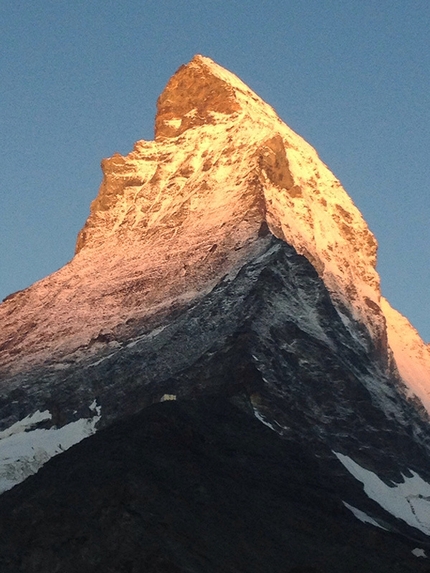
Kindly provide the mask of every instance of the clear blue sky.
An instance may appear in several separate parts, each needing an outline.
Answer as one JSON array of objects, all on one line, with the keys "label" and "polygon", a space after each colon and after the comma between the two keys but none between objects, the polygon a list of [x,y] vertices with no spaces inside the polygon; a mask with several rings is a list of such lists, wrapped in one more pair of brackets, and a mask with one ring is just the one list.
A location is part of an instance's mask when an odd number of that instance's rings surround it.
[{"label": "clear blue sky", "polygon": [[128,153],[137,139],[152,139],[156,100],[170,76],[196,53],[208,56],[235,73],[277,110],[281,118],[313,145],[350,194],[379,241],[379,264],[383,293],[416,326],[425,340],[430,341],[429,265],[430,245],[430,0],[261,0],[139,0],[3,0],[0,4],[0,142],[0,299],[58,269],[72,257],[76,235],[88,215],[89,205],[97,193],[101,178],[100,160],[117,152]]}]

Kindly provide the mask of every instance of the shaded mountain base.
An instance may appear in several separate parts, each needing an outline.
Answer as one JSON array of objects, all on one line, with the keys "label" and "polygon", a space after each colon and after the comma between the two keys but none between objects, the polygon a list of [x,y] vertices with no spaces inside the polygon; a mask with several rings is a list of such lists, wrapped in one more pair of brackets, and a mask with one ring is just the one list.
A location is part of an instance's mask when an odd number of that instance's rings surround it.
[{"label": "shaded mountain base", "polygon": [[284,439],[228,400],[214,398],[155,404],[141,413],[101,431],[48,463],[41,471],[0,498],[0,572],[5,573],[162,573],[355,573],[385,573],[429,572],[428,560],[414,557],[410,551],[417,545],[407,539],[360,522],[342,504],[335,479],[315,457],[296,442]]}]

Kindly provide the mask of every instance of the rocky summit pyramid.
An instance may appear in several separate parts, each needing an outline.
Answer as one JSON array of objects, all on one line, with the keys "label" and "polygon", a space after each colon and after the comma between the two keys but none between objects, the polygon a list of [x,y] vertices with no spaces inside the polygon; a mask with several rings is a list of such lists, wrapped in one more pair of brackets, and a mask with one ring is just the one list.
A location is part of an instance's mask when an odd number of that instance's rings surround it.
[{"label": "rocky summit pyramid", "polygon": [[[27,289],[8,296],[0,306],[0,490],[0,571],[169,571],[176,572],[303,571],[425,571],[425,552],[430,546],[430,350],[410,324],[382,298],[376,266],[377,243],[358,209],[312,147],[282,122],[274,110],[231,73],[204,56],[197,56],[174,74],[158,100],[154,142],[138,141],[129,156],[116,155],[102,162],[103,180],[87,221],[78,236],[75,256],[65,267]],[[85,441],[48,463],[46,461],[88,437]],[[31,532],[23,525],[31,519]]]}]

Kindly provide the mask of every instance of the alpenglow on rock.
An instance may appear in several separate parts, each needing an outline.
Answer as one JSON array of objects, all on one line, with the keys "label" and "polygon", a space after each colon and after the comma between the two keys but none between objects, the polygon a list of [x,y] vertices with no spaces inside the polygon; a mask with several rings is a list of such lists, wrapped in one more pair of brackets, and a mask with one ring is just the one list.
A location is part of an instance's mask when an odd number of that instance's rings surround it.
[{"label": "alpenglow on rock", "polygon": [[[7,302],[11,317],[2,333],[9,341],[2,364],[16,373],[25,364],[41,363],[51,356],[61,357],[74,352],[85,353],[90,342],[101,330],[122,329],[128,318],[146,317],[167,300],[190,298],[202,293],[243,260],[262,224],[266,223],[275,236],[285,240],[308,258],[325,282],[346,321],[355,318],[361,321],[380,344],[384,345],[384,322],[379,305],[379,280],[376,270],[376,242],[360,214],[335,177],[319,159],[315,151],[279,119],[275,112],[237,78],[207,58],[197,56],[173,76],[159,100],[155,142],[140,141],[127,157],[116,155],[102,162],[104,177],[98,196],[91,206],[91,214],[77,241],[77,256],[63,269]],[[44,329],[37,318],[41,311],[44,317]],[[23,316],[30,307],[35,317]],[[17,324],[22,335],[16,336]]]},{"label": "alpenglow on rock", "polygon": [[[155,128],[155,142],[138,142],[133,152],[125,157],[117,155],[103,162],[104,179],[98,196],[92,205],[90,217],[78,238],[77,250],[105,248],[106,240],[113,240],[116,250],[127,241],[148,245],[157,240],[163,244],[163,251],[174,252],[179,248],[180,259],[194,267],[194,261],[184,257],[183,246],[204,256],[215,244],[218,252],[209,258],[219,260],[225,252],[250,240],[264,221],[273,234],[289,243],[308,258],[325,282],[346,321],[352,317],[362,322],[374,338],[384,347],[384,323],[380,309],[379,278],[375,270],[377,245],[363,218],[334,176],[319,159],[315,151],[281,121],[273,110],[236,77],[207,58],[196,56],[189,64],[179,69],[169,82],[159,99]],[[206,270],[196,277],[200,287],[218,275],[207,276]],[[190,290],[186,279],[184,290]]]},{"label": "alpenglow on rock", "polygon": [[[338,451],[347,455],[347,431],[338,432],[337,423],[350,417],[373,425],[376,407],[389,422],[403,424],[405,434],[419,437],[420,448],[426,444],[424,422],[429,405],[430,353],[413,328],[382,299],[376,265],[377,242],[339,181],[320,160],[315,150],[281,121],[274,110],[231,73],[204,56],[196,56],[170,79],[158,102],[154,141],[139,141],[128,156],[116,155],[102,162],[103,180],[85,226],[78,235],[75,258],[60,270],[23,291],[10,295],[0,306],[0,429],[10,436],[9,428],[26,428],[25,433],[42,432],[80,422],[89,432],[136,412],[168,394],[181,398],[221,388],[231,395],[240,387],[247,395],[259,419],[277,429],[288,427],[287,402],[273,409],[273,395],[267,388],[294,396],[294,384],[318,388],[316,403],[299,406],[314,419],[314,430]],[[38,412],[47,413],[29,432],[27,422]],[[236,373],[233,382],[226,382],[224,368]],[[26,454],[25,468],[39,465]],[[398,454],[395,446],[380,466]],[[37,454],[43,460],[52,455],[45,450]],[[415,464],[402,460],[402,470]],[[378,448],[373,448],[372,460],[378,459]],[[61,443],[49,450],[61,451]],[[7,467],[8,476],[17,474]]]}]

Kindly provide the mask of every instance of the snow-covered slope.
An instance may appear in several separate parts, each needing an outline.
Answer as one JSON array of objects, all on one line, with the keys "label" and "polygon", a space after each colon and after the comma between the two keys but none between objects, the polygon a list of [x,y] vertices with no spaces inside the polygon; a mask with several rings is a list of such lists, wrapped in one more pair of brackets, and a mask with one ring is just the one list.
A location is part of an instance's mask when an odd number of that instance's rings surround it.
[{"label": "snow-covered slope", "polygon": [[95,432],[96,425],[100,418],[100,410],[95,401],[89,407],[89,413],[94,413],[89,418],[82,418],[58,428],[54,426],[48,429],[43,427],[39,428],[37,426],[53,419],[52,415],[48,410],[44,412],[37,411],[32,415],[26,417],[0,433],[0,494],[11,488],[39,470],[41,466],[52,457],[67,450],[73,445],[81,441]]}]

